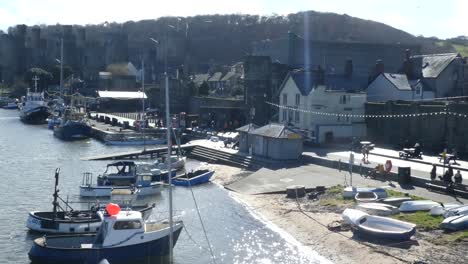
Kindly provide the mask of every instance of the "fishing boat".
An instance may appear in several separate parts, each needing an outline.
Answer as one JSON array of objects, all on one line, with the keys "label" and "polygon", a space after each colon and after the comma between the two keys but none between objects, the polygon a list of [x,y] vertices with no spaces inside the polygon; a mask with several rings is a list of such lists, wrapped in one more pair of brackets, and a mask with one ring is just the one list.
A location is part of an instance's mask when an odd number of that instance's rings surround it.
[{"label": "fishing boat", "polygon": [[386,217],[370,215],[359,210],[347,208],[342,214],[342,218],[353,227],[353,231],[359,235],[378,239],[395,240],[409,240],[415,233],[416,229],[416,225],[411,223],[406,222]]},{"label": "fishing boat", "polygon": [[98,263],[105,258],[109,263],[126,262],[134,262],[151,258],[167,256],[171,250],[169,241],[172,237],[172,245],[175,245],[183,226],[182,221],[174,221],[172,226],[165,221],[152,222],[144,221],[140,212],[134,211],[121,211],[117,204],[107,204],[105,212],[98,212],[103,220],[97,234],[93,234],[81,235],[77,234],[62,236],[46,236],[35,239],[28,256],[33,263]]},{"label": "fishing boat", "polygon": [[379,197],[378,196],[375,192],[369,192],[366,191],[362,192],[357,192],[355,196],[355,200],[362,203],[365,202],[373,202],[377,201]]},{"label": "fishing boat", "polygon": [[179,176],[172,179],[172,184],[176,185],[177,186],[191,186],[209,182],[214,173],[214,171],[205,169],[206,170],[198,170],[191,172],[187,173],[184,175]]},{"label": "fishing boat", "polygon": [[20,120],[25,123],[32,124],[42,124],[46,123],[46,120],[49,115],[49,111],[45,101],[43,92],[31,92],[28,88],[26,97],[23,97],[23,101],[19,104],[20,114]]},{"label": "fishing boat", "polygon": [[[55,173],[55,190],[53,196],[54,198],[52,211],[33,211],[29,213],[26,223],[27,228],[32,231],[44,233],[58,233],[62,234],[73,233],[93,233],[98,231],[102,221],[101,215],[97,213],[104,208],[98,202],[90,204],[93,204],[90,209],[84,210],[75,210],[71,207],[72,202],[63,200],[58,194],[59,190],[57,188],[58,186],[59,170],[58,168]],[[121,206],[127,211],[132,209],[141,212],[144,219],[148,219],[155,205],[150,206],[146,205],[138,206],[130,206],[131,204],[123,202]]]},{"label": "fishing boat", "polygon": [[453,231],[468,229],[468,215],[456,215],[445,218],[441,224],[440,227],[446,230]]},{"label": "fishing boat", "polygon": [[359,192],[373,192],[377,194],[378,198],[385,198],[387,197],[387,193],[385,189],[381,188],[363,187],[345,187],[343,191],[343,197],[346,198],[351,198],[351,199],[355,198],[356,194]]},{"label": "fishing boat", "polygon": [[91,127],[88,123],[85,117],[85,113],[76,110],[71,108],[66,108],[60,119],[60,123],[53,128],[54,132],[53,135],[63,140],[77,140],[89,138],[91,135]]},{"label": "fishing boat", "polygon": [[391,205],[380,203],[374,203],[371,202],[367,203],[362,203],[357,205],[356,208],[360,210],[364,211],[370,214],[376,215],[383,216],[391,215],[399,213],[399,209],[396,207]]},{"label": "fishing boat", "polygon": [[441,204],[430,200],[417,200],[415,201],[407,201],[402,203],[399,208],[401,213],[402,212],[406,212],[423,211],[427,211],[431,210],[432,207],[440,205]]}]

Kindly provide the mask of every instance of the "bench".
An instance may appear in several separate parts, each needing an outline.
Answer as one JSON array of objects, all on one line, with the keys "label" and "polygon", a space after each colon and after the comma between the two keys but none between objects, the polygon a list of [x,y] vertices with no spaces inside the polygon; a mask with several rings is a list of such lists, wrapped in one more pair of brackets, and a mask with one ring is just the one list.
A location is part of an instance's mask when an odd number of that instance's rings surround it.
[{"label": "bench", "polygon": [[428,190],[432,190],[441,192],[454,194],[466,198],[468,197],[468,193],[467,188],[465,185],[459,184],[453,184],[451,188],[449,188],[441,182],[435,182],[433,183],[426,183],[425,185]]}]

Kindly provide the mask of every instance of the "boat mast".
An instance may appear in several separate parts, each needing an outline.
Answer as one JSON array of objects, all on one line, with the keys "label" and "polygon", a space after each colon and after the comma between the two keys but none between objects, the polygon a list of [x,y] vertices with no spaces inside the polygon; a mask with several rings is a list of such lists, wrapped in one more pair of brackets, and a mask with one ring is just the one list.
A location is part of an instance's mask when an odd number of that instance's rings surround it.
[{"label": "boat mast", "polygon": [[[171,127],[171,123],[169,109],[170,109],[169,104],[169,83],[167,69],[167,47],[166,45],[165,64],[165,90],[166,112],[166,125],[167,147],[167,158],[166,162],[167,162],[168,173],[169,195],[169,224],[170,228],[169,241],[169,263],[173,263],[173,221],[172,194],[172,183],[171,160]],[[167,45],[167,43],[164,44]]]},{"label": "boat mast", "polygon": [[[144,63],[144,59],[142,56],[142,119],[143,125],[146,125],[145,116],[145,83],[144,85],[145,79],[145,74]],[[146,151],[145,133],[145,129],[143,128],[142,128],[142,124],[140,124],[140,128],[142,129],[143,136],[143,141],[144,151]]]},{"label": "boat mast", "polygon": [[59,190],[57,189],[58,185],[59,175],[60,170],[58,167],[55,172],[55,184],[53,198],[54,196],[53,207],[53,220],[54,222],[57,217],[57,208],[58,204],[57,200],[58,198],[58,194]]},{"label": "boat mast", "polygon": [[40,80],[37,76],[38,75],[35,75],[32,80],[34,81],[35,88],[35,92],[37,92],[37,81]]}]

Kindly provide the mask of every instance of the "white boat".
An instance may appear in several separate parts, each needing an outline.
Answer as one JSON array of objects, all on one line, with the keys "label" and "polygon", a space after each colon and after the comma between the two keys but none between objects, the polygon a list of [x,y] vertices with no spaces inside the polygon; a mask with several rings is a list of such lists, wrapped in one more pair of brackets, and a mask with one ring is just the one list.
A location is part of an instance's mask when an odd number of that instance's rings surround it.
[{"label": "white boat", "polygon": [[356,209],[358,209],[373,215],[385,216],[389,215],[398,214],[400,210],[396,207],[391,205],[380,203],[361,203],[356,206]]},{"label": "white boat", "polygon": [[[128,186],[112,186],[114,185],[106,186],[101,186],[90,184],[80,185],[80,197],[110,197],[113,190],[128,190],[132,188]],[[134,191],[138,191],[137,196],[147,196],[160,194],[162,186],[165,184],[161,182],[150,182],[145,186],[139,185],[134,186]]]},{"label": "white boat", "polygon": [[450,204],[440,204],[431,208],[430,210],[430,214],[434,216],[441,215],[442,215],[448,210],[455,208],[460,207],[460,204],[454,204],[448,203]]},{"label": "white boat", "polygon": [[[53,207],[53,211],[33,211],[29,213],[26,223],[26,227],[32,231],[44,233],[53,233],[68,234],[72,233],[76,234],[81,233],[92,233],[97,232],[101,224],[102,218],[98,211],[105,209],[97,202],[91,204],[90,208],[83,210],[74,210],[71,205],[73,202],[63,200],[58,194],[58,189],[59,169],[56,169],[55,176],[55,182]],[[126,211],[133,210],[141,212],[145,220],[150,216],[154,206],[133,206],[129,199],[132,199],[127,191],[124,196],[121,192],[119,197],[113,196],[112,198],[115,202],[117,199],[126,200],[122,203],[119,202]]]},{"label": "white boat", "polygon": [[468,214],[464,214],[466,215],[456,215],[445,218],[441,224],[440,227],[446,230],[455,231],[468,229]]},{"label": "white boat", "polygon": [[355,200],[362,203],[365,202],[374,202],[378,200],[378,195],[374,192],[357,192],[355,196]]},{"label": "white boat", "polygon": [[414,224],[390,218],[378,216],[369,215],[359,210],[353,209],[346,209],[342,215],[343,219],[354,227],[353,231],[360,235],[374,238],[378,239],[397,240],[409,240],[415,233],[416,229]]},{"label": "white boat", "polygon": [[377,194],[378,196],[378,198],[385,198],[387,197],[387,193],[385,189],[381,188],[365,187],[346,187],[345,189],[344,187],[343,196],[345,198],[355,198],[355,195],[359,192],[373,192]]},{"label": "white boat", "polygon": [[[146,263],[149,258],[162,257],[167,256],[171,249],[170,245],[174,246],[183,227],[182,221],[175,221],[171,227],[166,221],[154,222],[150,222],[144,221],[140,212],[132,211],[120,211],[120,207],[117,212],[108,212],[112,210],[106,209],[106,213],[100,212],[103,220],[98,233],[93,235],[80,235],[76,234],[64,236],[45,236],[35,239],[28,256],[33,263],[97,263],[105,258],[110,263],[124,262],[127,263],[139,261]],[[173,244],[168,243],[169,238],[173,238]]]},{"label": "white boat", "polygon": [[386,198],[378,201],[381,203],[389,204],[395,206],[399,207],[400,206],[402,202],[411,201],[412,201],[412,198],[410,197],[388,197],[390,198]]},{"label": "white boat", "polygon": [[441,204],[430,200],[416,200],[414,201],[409,201],[403,202],[400,206],[400,212],[406,212],[423,211],[427,211],[431,210],[432,207],[440,205]]},{"label": "white boat", "polygon": [[443,214],[445,218],[452,216],[459,215],[467,215],[468,213],[468,205],[460,205],[460,206],[449,209]]}]

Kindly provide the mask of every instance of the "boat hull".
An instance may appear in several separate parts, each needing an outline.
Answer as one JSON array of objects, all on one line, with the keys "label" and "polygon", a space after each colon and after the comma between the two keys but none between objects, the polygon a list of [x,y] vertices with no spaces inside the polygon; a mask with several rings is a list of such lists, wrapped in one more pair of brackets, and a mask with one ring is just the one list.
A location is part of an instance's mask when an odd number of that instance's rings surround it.
[{"label": "boat hull", "polygon": [[29,110],[22,110],[20,114],[20,120],[25,123],[30,124],[45,124],[49,114],[48,108],[44,106],[40,106]]},{"label": "boat hull", "polygon": [[191,186],[205,183],[210,181],[210,180],[214,173],[214,171],[209,171],[205,173],[189,179],[184,178],[184,176],[172,179],[172,184],[178,186]]},{"label": "boat hull", "polygon": [[[48,263],[52,264],[59,263],[98,263],[105,258],[110,263],[133,263],[139,260],[158,259],[169,254],[169,235],[144,243],[125,246],[104,248],[54,248],[35,241],[31,249],[28,254],[30,260],[34,263]],[[173,245],[175,246],[182,229],[182,225],[174,225],[175,229],[173,235]],[[92,241],[94,236],[86,237],[82,236],[82,240]]]},{"label": "boat hull", "polygon": [[[118,189],[127,190],[131,187],[127,186],[106,186],[86,185],[80,185],[80,197],[110,197],[112,190],[120,190]],[[147,196],[160,194],[161,190],[161,184],[153,184],[146,186],[138,187],[138,196]]]},{"label": "boat hull", "polygon": [[126,140],[128,141],[122,140],[105,140],[105,144],[107,145],[124,146],[131,146],[150,145],[162,145],[166,143],[167,142],[163,139],[149,139],[145,140]]},{"label": "boat hull", "polygon": [[67,121],[64,125],[55,126],[54,129],[54,136],[63,140],[68,140],[66,141],[85,139],[90,137],[91,135],[91,127],[86,124],[86,123],[71,121]]}]

